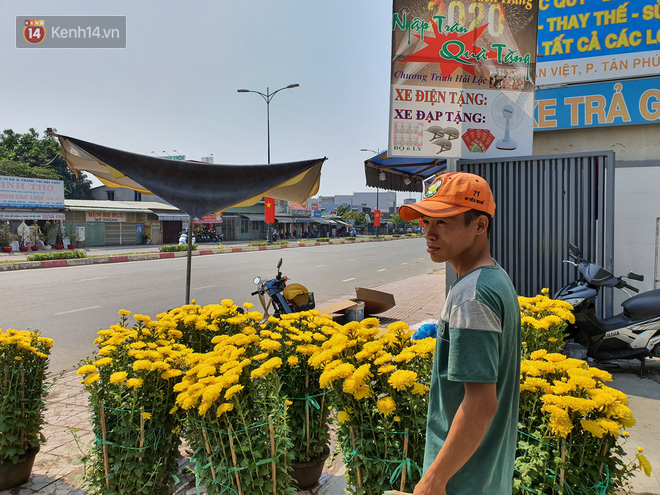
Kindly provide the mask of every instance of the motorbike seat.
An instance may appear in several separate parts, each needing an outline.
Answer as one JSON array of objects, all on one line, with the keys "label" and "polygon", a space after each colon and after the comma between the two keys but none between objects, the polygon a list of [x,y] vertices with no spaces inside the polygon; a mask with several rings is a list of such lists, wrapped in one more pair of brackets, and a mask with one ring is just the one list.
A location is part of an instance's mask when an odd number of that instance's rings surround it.
[{"label": "motorbike seat", "polygon": [[625,314],[634,321],[652,318],[660,316],[660,289],[656,289],[632,297],[624,301],[622,305]]}]

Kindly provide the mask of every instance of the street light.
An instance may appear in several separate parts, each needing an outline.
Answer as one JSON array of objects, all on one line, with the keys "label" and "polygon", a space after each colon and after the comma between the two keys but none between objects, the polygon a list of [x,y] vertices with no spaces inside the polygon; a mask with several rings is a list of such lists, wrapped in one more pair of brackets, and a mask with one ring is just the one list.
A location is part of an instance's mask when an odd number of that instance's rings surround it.
[{"label": "street light", "polygon": [[[369,149],[362,149],[359,151],[365,152],[369,152],[373,153],[378,156],[382,153],[386,151],[385,150],[381,151],[377,151]],[[379,173],[378,177],[380,181],[385,181],[386,177],[385,172],[381,170]],[[377,185],[376,187],[377,191],[376,204],[376,210],[379,210],[379,189]],[[376,232],[376,237],[380,236],[379,235],[379,226],[375,226]]]},{"label": "street light", "polygon": [[[299,84],[295,83],[278,89],[271,93],[268,86],[267,89],[266,94],[258,91],[245,89],[238,89],[237,92],[242,93],[254,93],[260,95],[266,103],[267,107],[267,163],[271,164],[270,147],[270,120],[269,105],[274,96],[279,92],[287,89],[291,89],[299,87]],[[272,243],[272,235],[271,224],[268,224],[267,241]]]},{"label": "street light", "polygon": [[271,164],[270,153],[270,132],[269,105],[275,94],[283,90],[288,89],[299,87],[299,84],[291,84],[285,87],[279,89],[271,93],[270,94],[268,86],[266,94],[261,92],[252,90],[244,89],[238,89],[237,92],[242,93],[254,93],[259,95],[263,98],[267,105],[267,138],[268,160],[267,164]]}]

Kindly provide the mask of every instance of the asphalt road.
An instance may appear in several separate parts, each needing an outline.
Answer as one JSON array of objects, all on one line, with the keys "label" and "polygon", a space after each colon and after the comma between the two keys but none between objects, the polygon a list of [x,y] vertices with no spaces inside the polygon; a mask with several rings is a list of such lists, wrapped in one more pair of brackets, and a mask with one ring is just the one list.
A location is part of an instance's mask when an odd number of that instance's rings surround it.
[{"label": "asphalt road", "polygon": [[[50,368],[53,372],[74,367],[94,351],[93,341],[97,331],[118,322],[117,310],[122,309],[153,316],[185,303],[186,258],[1,272],[0,328],[39,329],[43,335],[55,339]],[[252,280],[258,275],[265,279],[275,277],[277,260],[283,258],[282,272],[293,282],[301,283],[314,292],[317,305],[341,297],[354,297],[354,287],[372,287],[429,272],[434,268],[425,251],[424,238],[377,243],[348,244],[202,256],[192,258],[191,297],[203,305],[229,298],[238,304],[249,302],[259,305],[258,299],[249,295],[255,288]]]}]

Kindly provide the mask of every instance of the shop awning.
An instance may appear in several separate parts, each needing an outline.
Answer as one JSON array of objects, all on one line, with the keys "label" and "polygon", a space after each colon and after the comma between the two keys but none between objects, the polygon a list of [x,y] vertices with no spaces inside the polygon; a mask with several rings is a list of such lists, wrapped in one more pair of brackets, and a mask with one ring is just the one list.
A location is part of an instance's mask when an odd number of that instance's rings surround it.
[{"label": "shop awning", "polygon": [[125,213],[153,213],[150,209],[129,208],[111,208],[99,207],[91,206],[93,207],[73,206],[68,206],[65,208],[69,211],[89,211],[102,212]]},{"label": "shop awning", "polygon": [[276,214],[275,218],[278,222],[283,223],[293,223],[293,218],[289,216],[277,216]]},{"label": "shop awning", "polygon": [[241,213],[241,218],[246,218],[251,221],[261,221],[261,222],[265,221],[265,217],[264,214],[255,214]]},{"label": "shop awning", "polygon": [[316,221],[312,218],[308,217],[304,217],[302,218],[295,218],[295,223],[313,223]]},{"label": "shop awning", "polygon": [[328,220],[321,217],[317,217],[316,216],[315,221],[320,224],[330,225],[332,222]]},{"label": "shop awning", "polygon": [[365,166],[366,185],[386,190],[406,192],[424,192],[423,181],[445,170],[447,166],[447,160],[439,158],[435,159],[422,159],[390,157],[384,152],[364,162]]},{"label": "shop awning", "polygon": [[189,216],[185,214],[160,213],[156,213],[157,216],[159,221],[187,221],[189,220]]}]

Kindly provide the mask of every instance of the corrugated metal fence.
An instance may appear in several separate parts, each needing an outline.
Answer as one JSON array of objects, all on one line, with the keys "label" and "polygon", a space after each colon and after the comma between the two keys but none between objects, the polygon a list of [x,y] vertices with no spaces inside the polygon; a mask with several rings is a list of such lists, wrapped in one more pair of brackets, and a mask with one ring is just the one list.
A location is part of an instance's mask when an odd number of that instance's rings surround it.
[{"label": "corrugated metal fence", "polygon": [[[552,294],[576,276],[577,269],[561,261],[568,258],[568,242],[573,243],[581,249],[585,258],[611,271],[613,262],[614,198],[614,152],[608,151],[570,155],[553,155],[526,157],[503,161],[488,162],[465,160],[457,161],[457,170],[474,173],[485,178],[491,186],[497,206],[491,236],[492,255],[510,275],[519,295],[531,296],[537,294],[544,287],[549,287]],[[610,289],[603,294],[598,314],[607,316],[612,314],[612,293]],[[448,282],[453,281],[448,273]]]}]

